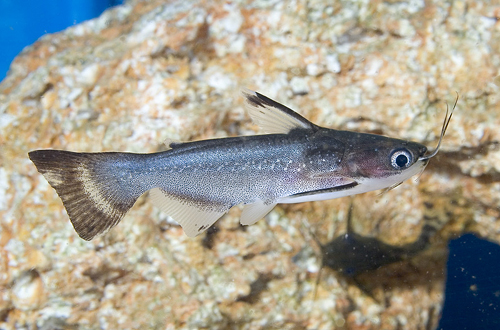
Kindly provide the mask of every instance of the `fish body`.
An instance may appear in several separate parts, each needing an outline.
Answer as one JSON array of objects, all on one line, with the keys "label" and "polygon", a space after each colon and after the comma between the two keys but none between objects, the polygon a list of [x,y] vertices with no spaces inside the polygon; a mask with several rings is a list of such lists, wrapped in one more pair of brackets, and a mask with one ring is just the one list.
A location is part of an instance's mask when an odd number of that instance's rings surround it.
[{"label": "fish body", "polygon": [[288,108],[256,92],[245,93],[250,116],[269,134],[213,139],[182,143],[171,143],[168,151],[146,154],[112,152],[96,153],[80,153],[58,150],[37,150],[29,153],[30,158],[61,198],[76,231],[83,238],[89,240],[116,225],[142,194],[149,190],[153,201],[182,226],[188,236],[195,236],[208,228],[232,207],[239,204],[245,204],[240,220],[243,225],[251,225],[263,217],[278,203],[293,203],[336,198],[394,186],[423,170],[429,160],[424,158],[427,149],[423,144],[376,135],[330,129],[317,126]]}]

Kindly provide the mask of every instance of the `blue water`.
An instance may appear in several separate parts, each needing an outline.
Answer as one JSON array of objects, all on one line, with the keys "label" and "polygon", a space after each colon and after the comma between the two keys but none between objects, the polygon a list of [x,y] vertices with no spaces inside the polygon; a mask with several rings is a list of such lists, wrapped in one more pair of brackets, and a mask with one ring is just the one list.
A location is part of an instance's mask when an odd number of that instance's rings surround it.
[{"label": "blue water", "polygon": [[11,63],[15,56],[21,52],[24,47],[33,43],[44,34],[57,32],[63,30],[68,27],[98,16],[109,7],[123,3],[123,0],[52,0],[48,1],[32,0],[25,0],[21,1],[11,0],[0,0],[0,81],[4,79]]},{"label": "blue water", "polygon": [[[446,294],[443,315],[438,329],[451,330],[500,329],[500,275],[498,271],[500,267],[500,246],[496,244],[479,239],[469,234],[450,242],[450,256],[448,262],[448,276],[446,286]],[[108,7],[121,4],[124,0],[84,0],[20,1],[0,0],[0,43],[1,47],[0,58],[0,81],[4,78],[13,59],[27,45],[31,44],[44,34],[58,32],[67,27],[98,16]]]},{"label": "blue water", "polygon": [[496,244],[478,238],[471,234],[467,234],[449,243],[450,253],[447,265],[448,271],[445,302],[442,318],[438,329],[447,330],[453,330],[500,329],[500,246]]}]

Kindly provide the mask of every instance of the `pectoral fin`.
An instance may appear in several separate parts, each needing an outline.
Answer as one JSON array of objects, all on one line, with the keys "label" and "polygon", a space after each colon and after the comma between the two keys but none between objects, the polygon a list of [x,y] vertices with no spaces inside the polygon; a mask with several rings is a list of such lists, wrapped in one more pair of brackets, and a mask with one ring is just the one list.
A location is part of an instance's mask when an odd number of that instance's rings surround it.
[{"label": "pectoral fin", "polygon": [[[301,192],[288,196],[279,198],[277,202],[282,203],[294,203],[310,201],[314,201],[331,199],[353,195],[353,189],[354,190],[359,186],[358,182],[347,179],[340,178],[332,187],[320,189],[305,191]],[[354,192],[355,194],[360,192]]]},{"label": "pectoral fin", "polygon": [[251,204],[246,205],[241,214],[240,223],[243,225],[251,225],[255,223],[259,220],[266,216],[276,205],[276,203],[268,204],[261,200],[257,200],[257,201]]},{"label": "pectoral fin", "polygon": [[291,109],[257,92],[246,89],[242,92],[246,99],[246,108],[251,118],[264,132],[274,134],[285,134],[290,132],[291,130],[299,128],[316,130],[318,127]]},{"label": "pectoral fin", "polygon": [[321,189],[299,193],[289,196],[292,197],[301,197],[311,195],[317,195],[340,191],[350,189],[358,185],[358,183],[354,181],[352,182],[341,185],[336,186],[331,188]]},{"label": "pectoral fin", "polygon": [[183,143],[181,142],[170,138],[166,138],[163,142],[163,143],[167,148],[167,150],[171,149],[173,149],[171,148],[177,144]]},{"label": "pectoral fin", "polygon": [[217,204],[211,204],[207,203],[186,201],[174,196],[159,188],[155,188],[149,191],[155,205],[164,211],[180,224],[187,236],[194,237],[201,233],[210,227],[230,209]]}]

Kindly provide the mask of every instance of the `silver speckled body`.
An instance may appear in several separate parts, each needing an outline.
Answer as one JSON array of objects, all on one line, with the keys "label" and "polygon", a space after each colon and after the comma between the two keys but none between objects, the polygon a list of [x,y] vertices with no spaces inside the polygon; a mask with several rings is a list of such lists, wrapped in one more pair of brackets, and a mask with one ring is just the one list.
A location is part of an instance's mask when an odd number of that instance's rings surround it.
[{"label": "silver speckled body", "polygon": [[121,154],[117,159],[111,159],[99,169],[104,173],[113,173],[122,190],[130,194],[140,194],[153,188],[158,187],[179,198],[195,201],[220,209],[226,209],[241,203],[248,204],[258,199],[271,203],[283,197],[307,191],[311,191],[338,186],[344,179],[334,176],[321,176],[321,174],[335,171],[341,162],[344,151],[344,144],[326,136],[316,136],[305,130],[298,130],[289,134],[274,134],[209,140],[171,145],[172,149],[164,152],[152,154]]}]

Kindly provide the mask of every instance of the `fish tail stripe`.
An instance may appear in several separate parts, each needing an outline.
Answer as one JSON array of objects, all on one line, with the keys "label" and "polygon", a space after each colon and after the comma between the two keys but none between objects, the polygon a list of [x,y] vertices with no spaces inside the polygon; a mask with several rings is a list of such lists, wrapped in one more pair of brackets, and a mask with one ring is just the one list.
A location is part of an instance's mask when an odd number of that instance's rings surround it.
[{"label": "fish tail stripe", "polygon": [[133,205],[139,196],[129,196],[125,193],[121,194],[113,192],[117,189],[113,185],[112,178],[96,171],[98,164],[107,161],[118,153],[79,153],[57,150],[37,150],[29,153],[29,156],[39,171],[56,191],[64,205],[74,228],[80,237],[86,240],[91,240],[97,235],[104,233],[116,225]]}]

